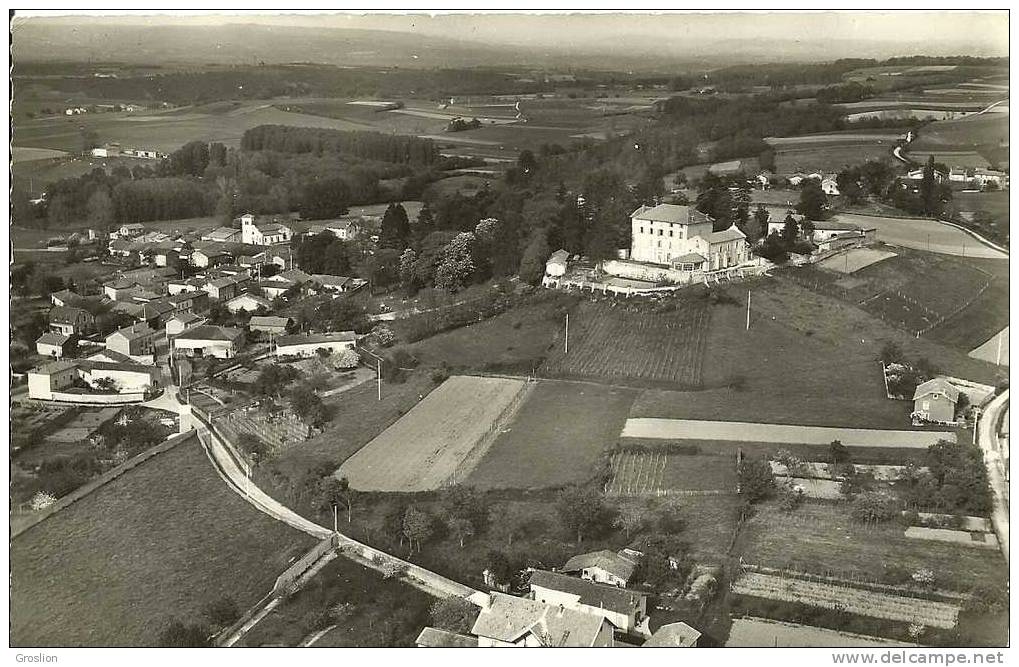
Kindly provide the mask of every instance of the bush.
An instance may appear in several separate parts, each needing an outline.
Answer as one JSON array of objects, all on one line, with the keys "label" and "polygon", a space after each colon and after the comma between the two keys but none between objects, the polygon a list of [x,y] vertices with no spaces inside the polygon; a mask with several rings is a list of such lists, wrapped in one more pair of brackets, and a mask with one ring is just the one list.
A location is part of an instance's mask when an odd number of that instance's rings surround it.
[{"label": "bush", "polygon": [[895,498],[881,492],[865,492],[858,495],[852,504],[851,515],[854,520],[867,523],[877,523],[889,521],[899,515],[898,502]]},{"label": "bush", "polygon": [[438,368],[431,371],[430,378],[433,383],[437,385],[442,383],[449,377],[449,373],[447,369],[443,368]]}]

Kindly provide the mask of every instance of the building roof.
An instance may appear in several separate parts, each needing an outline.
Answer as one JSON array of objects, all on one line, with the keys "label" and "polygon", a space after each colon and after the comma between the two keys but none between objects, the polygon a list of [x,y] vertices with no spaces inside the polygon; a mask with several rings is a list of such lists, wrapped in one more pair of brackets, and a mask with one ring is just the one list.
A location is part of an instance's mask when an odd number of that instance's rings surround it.
[{"label": "building roof", "polygon": [[432,627],[425,627],[421,632],[415,641],[416,645],[423,647],[446,648],[478,648],[478,641],[476,637],[472,637]]},{"label": "building roof", "polygon": [[129,363],[136,363],[134,359],[127,355],[114,350],[104,349],[86,358],[91,361],[107,361]]},{"label": "building roof", "polygon": [[118,334],[129,341],[155,335],[156,332],[145,323],[138,323],[118,330],[107,336],[107,340],[113,336]]},{"label": "building roof", "polygon": [[683,622],[676,622],[659,627],[642,647],[657,647],[666,648],[691,647],[695,645],[702,633]]},{"label": "building roof", "polygon": [[672,264],[681,263],[702,263],[706,261],[704,257],[698,253],[689,253],[672,259]]},{"label": "building roof", "polygon": [[61,347],[70,340],[69,336],[51,332],[45,332],[36,341],[37,344],[61,346]]},{"label": "building roof", "polygon": [[604,622],[604,618],[594,614],[588,614],[498,592],[491,592],[472,629],[471,634],[510,643],[518,641],[530,631],[548,636],[554,644],[572,647],[583,647],[592,646]]},{"label": "building roof", "polygon": [[87,359],[76,361],[76,366],[88,372],[96,370],[114,371],[129,372],[142,374],[146,374],[155,379],[160,376],[160,371],[157,366],[145,365],[133,362],[118,362],[98,361]]},{"label": "building roof", "polygon": [[260,305],[268,308],[272,308],[272,302],[261,296],[249,293],[243,293],[232,298],[225,302],[227,305],[243,299],[254,301]]},{"label": "building roof", "polygon": [[258,287],[264,289],[273,289],[280,290],[278,289],[286,290],[297,286],[297,283],[287,280],[269,280],[267,279],[256,282]]},{"label": "building roof", "polygon": [[203,341],[207,340],[218,341],[233,341],[242,336],[243,336],[243,330],[213,325],[202,325],[183,332],[176,337],[176,340],[194,340]]},{"label": "building roof", "polygon": [[230,227],[221,226],[203,235],[203,240],[219,241],[226,242],[240,234],[240,230],[234,229]]},{"label": "building roof", "polygon": [[558,262],[565,263],[569,259],[570,253],[564,249],[560,249],[552,253],[548,261],[551,262]]},{"label": "building roof", "polygon": [[320,284],[324,286],[328,286],[341,287],[352,279],[348,277],[337,276],[326,274],[315,274],[311,276],[312,281]]},{"label": "building roof", "polygon": [[630,217],[657,222],[664,222],[674,224],[693,224],[711,222],[712,218],[689,206],[669,204],[660,204],[654,207],[640,206]]},{"label": "building roof", "polygon": [[743,164],[741,160],[735,160],[731,161],[723,162],[712,164],[708,169],[708,171],[714,174],[730,173],[734,173],[739,171],[743,168]]},{"label": "building roof", "polygon": [[843,222],[836,220],[827,220],[825,221],[814,221],[813,224],[815,230],[820,231],[860,231],[861,229],[858,225],[850,223]]},{"label": "building roof", "polygon": [[718,243],[736,240],[746,239],[746,235],[734,225],[727,229],[709,234],[708,239],[709,244],[712,243]]},{"label": "building roof", "polygon": [[530,582],[531,586],[536,586],[572,594],[578,596],[581,603],[594,607],[601,608],[620,613],[628,614],[638,608],[640,599],[646,596],[641,593],[609,585],[595,583],[584,579],[563,574],[541,570],[535,570],[531,573]]},{"label": "building roof", "polygon": [[83,302],[86,298],[68,289],[64,289],[57,292],[52,293],[50,297],[64,302],[66,304],[74,304]]},{"label": "building roof", "polygon": [[279,326],[285,327],[290,323],[291,319],[287,317],[271,316],[256,316],[251,317],[249,321],[249,327],[254,326],[270,326],[274,327]]},{"label": "building roof", "polygon": [[60,360],[51,362],[30,371],[34,373],[50,375],[65,371],[70,369],[77,368],[77,364],[75,362],[64,360]]},{"label": "building roof", "polygon": [[272,277],[275,278],[279,277],[285,280],[290,281],[298,284],[312,281],[312,276],[299,269],[290,269],[280,273]]},{"label": "building roof", "polygon": [[192,313],[178,313],[171,317],[169,321],[177,321],[182,323],[186,325],[198,321],[205,319],[196,314]]},{"label": "building roof", "polygon": [[934,378],[923,383],[917,386],[914,395],[913,400],[919,399],[929,394],[936,392],[945,393],[954,404],[958,401],[959,391],[956,387],[943,378]]},{"label": "building roof", "polygon": [[84,309],[71,306],[56,306],[50,309],[48,321],[51,323],[59,323],[74,324],[83,313],[88,314]]},{"label": "building roof", "polygon": [[636,563],[632,560],[610,550],[602,550],[578,555],[571,557],[562,568],[562,572],[577,572],[587,568],[598,567],[622,579],[627,580],[631,577],[636,567]]},{"label": "building roof", "polygon": [[331,332],[319,334],[299,334],[288,336],[284,336],[277,339],[277,347],[284,347],[294,345],[340,342],[356,342],[356,335],[354,331],[341,331],[339,332]]}]

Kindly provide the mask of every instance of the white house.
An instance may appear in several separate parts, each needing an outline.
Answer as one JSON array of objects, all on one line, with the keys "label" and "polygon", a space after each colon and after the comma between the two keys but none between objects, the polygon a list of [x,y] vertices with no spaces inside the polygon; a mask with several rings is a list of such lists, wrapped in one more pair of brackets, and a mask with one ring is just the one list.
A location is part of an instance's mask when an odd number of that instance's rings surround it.
[{"label": "white house", "polygon": [[269,333],[275,335],[282,335],[286,333],[293,320],[287,317],[271,316],[256,316],[251,317],[248,323],[248,327],[250,331],[255,332]]},{"label": "white house", "polygon": [[319,349],[324,349],[332,353],[338,352],[348,349],[353,349],[356,343],[356,334],[352,331],[342,331],[320,334],[302,334],[287,336],[282,336],[277,339],[275,353],[277,357],[310,357],[315,355]]},{"label": "white house", "polygon": [[534,570],[530,577],[531,597],[535,600],[549,605],[566,607],[587,614],[601,615],[615,627],[624,632],[640,632],[650,634],[646,626],[646,594],[608,585],[600,584],[563,574],[540,570]]},{"label": "white house", "polygon": [[623,554],[605,550],[576,555],[569,559],[560,571],[570,574],[578,574],[584,579],[599,583],[625,588],[636,569],[637,563],[632,559]]},{"label": "white house", "polygon": [[237,296],[225,302],[225,306],[228,311],[232,313],[236,313],[241,311],[250,312],[254,312],[260,309],[271,310],[273,305],[268,299],[255,294],[245,293]]},{"label": "white house", "polygon": [[838,196],[840,193],[835,175],[828,175],[821,179],[821,189],[826,195],[833,196]]},{"label": "white house", "polygon": [[138,363],[149,364],[154,363],[155,345],[156,332],[145,323],[139,323],[118,330],[107,336],[105,340],[106,348],[127,356]]},{"label": "white house", "polygon": [[179,351],[186,356],[199,357],[233,358],[244,345],[244,332],[239,329],[210,325],[206,324],[185,330],[174,338],[171,343],[174,351]]},{"label": "white house", "polygon": [[568,267],[569,253],[563,248],[552,253],[546,263],[546,275],[553,277],[560,277],[564,275]]},{"label": "white house", "polygon": [[129,223],[121,226],[118,231],[120,237],[131,237],[138,236],[144,233],[145,229],[144,225],[137,223]]},{"label": "white house", "polygon": [[668,204],[661,204],[654,207],[642,206],[631,214],[631,260],[638,262],[644,262],[689,269],[710,271],[735,267],[748,260],[749,250],[745,234],[734,225],[717,232],[712,231],[714,219],[689,206]]},{"label": "white house", "polygon": [[143,393],[159,386],[160,371],[156,367],[130,363],[79,360],[77,363],[79,375],[86,383],[93,387],[98,387],[103,380],[111,381],[118,393]]},{"label": "white house", "polygon": [[48,318],[50,331],[68,336],[78,335],[86,333],[93,327],[95,320],[93,315],[84,309],[70,306],[55,306],[49,311]]},{"label": "white house", "polygon": [[28,392],[30,398],[40,400],[53,400],[53,393],[72,386],[78,376],[77,366],[71,361],[54,361],[35,369],[29,370],[27,374],[28,382]]},{"label": "white house", "polygon": [[71,338],[62,334],[50,332],[45,332],[36,341],[36,350],[39,355],[56,358],[60,358],[64,356]]},{"label": "white house", "polygon": [[166,336],[175,336],[189,329],[206,323],[206,319],[193,313],[188,313],[178,313],[169,318],[166,323]]},{"label": "white house", "polygon": [[471,634],[478,637],[478,647],[611,647],[614,643],[612,626],[602,615],[585,613],[563,606],[557,606],[493,591],[481,601],[481,610],[471,630]]}]

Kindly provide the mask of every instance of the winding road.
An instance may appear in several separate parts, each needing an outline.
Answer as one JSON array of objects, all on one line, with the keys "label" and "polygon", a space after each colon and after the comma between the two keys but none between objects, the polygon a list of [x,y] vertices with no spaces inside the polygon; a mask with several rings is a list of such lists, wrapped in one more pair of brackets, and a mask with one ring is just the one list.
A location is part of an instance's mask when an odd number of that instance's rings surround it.
[{"label": "winding road", "polygon": [[987,404],[980,415],[977,425],[977,441],[983,452],[993,496],[992,522],[1003,554],[1007,562],[1009,558],[1009,509],[1008,486],[1008,451],[1007,439],[1004,444],[999,437],[1000,427],[1003,420],[1008,418],[1009,392],[1007,389]]}]

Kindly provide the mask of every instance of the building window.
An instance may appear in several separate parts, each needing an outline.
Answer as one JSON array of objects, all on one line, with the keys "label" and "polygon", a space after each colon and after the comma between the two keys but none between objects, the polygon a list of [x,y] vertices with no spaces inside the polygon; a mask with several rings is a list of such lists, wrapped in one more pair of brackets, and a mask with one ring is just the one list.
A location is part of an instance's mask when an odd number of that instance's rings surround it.
[{"label": "building window", "polygon": [[658,231],[658,235],[661,236],[663,236],[664,235],[663,230],[659,229]]},{"label": "building window", "polygon": [[642,225],[640,228],[640,233],[643,234],[644,232],[644,228]]},{"label": "building window", "polygon": [[669,236],[672,237],[674,236],[674,232],[671,228],[669,231]]}]

